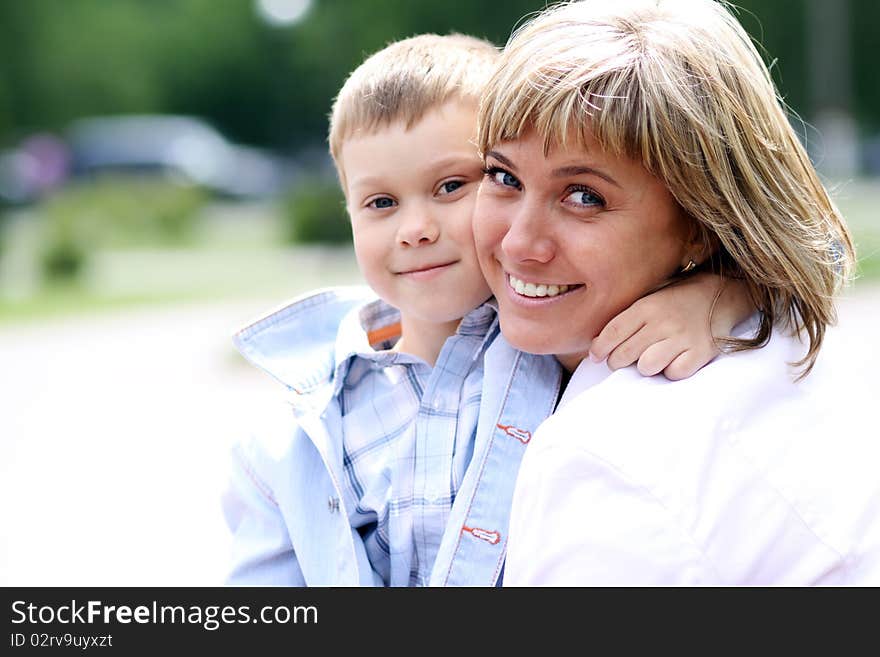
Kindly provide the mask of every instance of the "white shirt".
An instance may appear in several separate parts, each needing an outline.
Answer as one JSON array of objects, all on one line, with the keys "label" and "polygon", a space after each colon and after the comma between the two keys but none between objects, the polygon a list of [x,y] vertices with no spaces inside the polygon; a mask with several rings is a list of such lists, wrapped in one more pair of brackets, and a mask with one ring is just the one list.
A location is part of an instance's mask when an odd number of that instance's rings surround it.
[{"label": "white shirt", "polygon": [[[880,432],[860,416],[868,397],[849,387],[837,364],[821,357],[812,374],[795,384],[791,364],[805,351],[802,344],[776,328],[770,343],[761,349],[721,356],[689,379],[673,383],[660,376],[643,379],[632,367],[610,373],[604,363],[583,362],[575,372],[556,413],[538,428],[523,459],[514,495],[505,585],[807,585],[880,584]],[[744,335],[755,327],[755,318],[739,332]]]}]

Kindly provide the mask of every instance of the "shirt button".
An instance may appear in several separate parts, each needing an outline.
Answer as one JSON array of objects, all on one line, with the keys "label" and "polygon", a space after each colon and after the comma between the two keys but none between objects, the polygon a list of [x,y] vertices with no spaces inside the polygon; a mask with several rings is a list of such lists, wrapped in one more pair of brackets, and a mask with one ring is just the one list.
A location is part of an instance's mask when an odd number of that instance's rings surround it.
[{"label": "shirt button", "polygon": [[437,411],[441,410],[442,404],[440,399],[435,399],[433,403],[433,409]]},{"label": "shirt button", "polygon": [[333,513],[338,512],[339,508],[339,498],[335,497],[328,497],[328,508],[329,512]]}]

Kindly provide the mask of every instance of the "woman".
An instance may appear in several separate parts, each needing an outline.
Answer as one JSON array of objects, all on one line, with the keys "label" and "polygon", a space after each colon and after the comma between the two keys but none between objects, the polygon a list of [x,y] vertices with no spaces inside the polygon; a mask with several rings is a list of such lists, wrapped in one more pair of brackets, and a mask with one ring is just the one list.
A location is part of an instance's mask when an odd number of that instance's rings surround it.
[{"label": "woman", "polygon": [[[710,0],[586,1],[547,10],[514,34],[484,97],[478,134],[487,169],[473,221],[481,266],[498,301],[502,332],[513,346],[532,353],[554,354],[572,375],[555,414],[535,432],[520,471],[511,522],[505,584],[803,584],[877,581],[880,576],[878,441],[847,432],[833,415],[810,374],[834,314],[833,296],[850,274],[854,254],[847,228],[817,177],[778,100],[768,72],[746,33],[723,6]],[[727,341],[728,352],[686,382],[639,378],[629,369],[613,373],[586,358],[592,336],[615,314],[651,290],[701,269],[746,281],[759,313]]]}]

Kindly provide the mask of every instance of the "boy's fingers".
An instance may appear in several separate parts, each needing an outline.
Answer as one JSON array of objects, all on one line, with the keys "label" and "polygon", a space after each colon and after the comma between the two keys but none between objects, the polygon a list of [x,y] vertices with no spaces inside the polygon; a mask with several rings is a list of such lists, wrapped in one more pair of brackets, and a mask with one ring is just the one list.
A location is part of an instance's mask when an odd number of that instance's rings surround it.
[{"label": "boy's fingers", "polygon": [[671,339],[665,339],[647,346],[639,358],[637,368],[640,373],[644,376],[654,376],[669,366],[684,352],[684,348],[679,345],[679,343]]},{"label": "boy's fingers", "polygon": [[641,330],[646,323],[629,319],[628,311],[624,311],[608,322],[599,334],[592,341],[589,354],[591,359],[596,363],[606,359],[616,348]]},{"label": "boy's fingers", "polygon": [[629,366],[638,360],[645,351],[655,342],[657,338],[647,327],[642,327],[641,329],[618,345],[607,355],[607,364],[610,369],[614,370]]},{"label": "boy's fingers", "polygon": [[673,359],[670,363],[663,371],[666,378],[672,381],[677,381],[691,377],[694,374],[712,359],[705,354],[701,354],[695,350],[687,350]]}]

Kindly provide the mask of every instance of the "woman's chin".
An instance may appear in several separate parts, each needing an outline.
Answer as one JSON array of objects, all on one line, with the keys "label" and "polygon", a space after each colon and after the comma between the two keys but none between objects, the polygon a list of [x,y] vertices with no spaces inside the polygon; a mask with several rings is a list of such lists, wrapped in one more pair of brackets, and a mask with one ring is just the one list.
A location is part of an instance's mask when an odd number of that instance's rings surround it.
[{"label": "woman's chin", "polygon": [[547,328],[530,326],[519,321],[505,322],[502,313],[500,322],[502,335],[509,344],[518,350],[533,354],[544,355],[552,355],[559,353],[561,346]]}]

